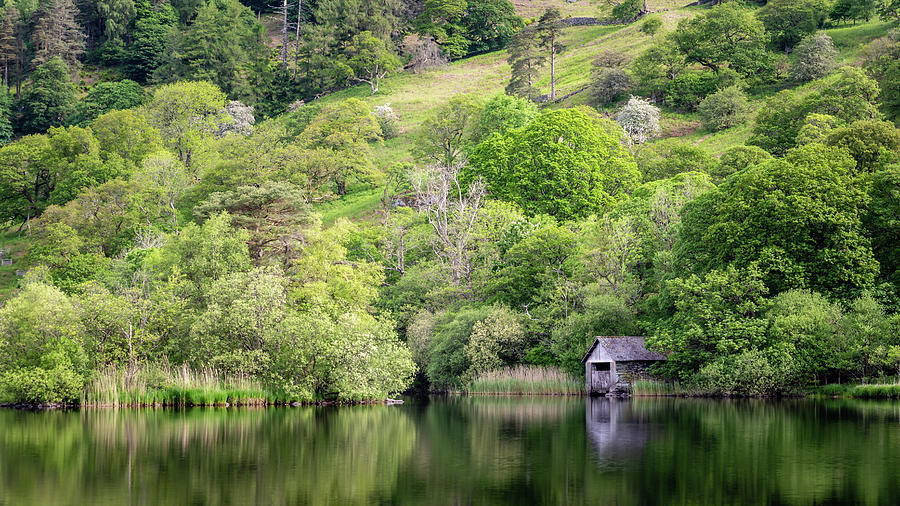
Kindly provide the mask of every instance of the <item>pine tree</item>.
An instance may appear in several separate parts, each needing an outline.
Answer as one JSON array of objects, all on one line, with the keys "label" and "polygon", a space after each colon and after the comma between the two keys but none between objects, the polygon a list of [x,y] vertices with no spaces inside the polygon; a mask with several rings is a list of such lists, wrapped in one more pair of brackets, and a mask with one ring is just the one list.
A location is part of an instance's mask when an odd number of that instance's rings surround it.
[{"label": "pine tree", "polygon": [[17,26],[20,18],[18,9],[11,2],[7,7],[5,14],[0,25],[0,64],[2,64],[2,81],[4,86],[9,86],[9,79],[10,67],[13,67],[18,61],[18,33]]},{"label": "pine tree", "polygon": [[108,40],[117,40],[122,38],[126,33],[126,28],[136,14],[136,9],[134,0],[96,0],[96,8],[103,22],[104,34]]},{"label": "pine tree", "polygon": [[537,24],[536,28],[541,47],[549,54],[550,68],[550,76],[551,88],[549,100],[554,102],[556,98],[555,79],[555,63],[556,55],[562,52],[566,48],[559,42],[563,26],[561,22],[562,17],[560,11],[556,8],[548,8],[541,17]]},{"label": "pine tree", "polygon": [[72,0],[51,0],[41,9],[33,34],[36,53],[33,62],[42,65],[58,55],[67,65],[71,73],[80,67],[79,58],[85,51],[85,35],[75,18],[79,11]]},{"label": "pine tree", "polygon": [[508,61],[512,69],[510,81],[506,88],[507,94],[516,95],[530,99],[536,99],[539,94],[534,87],[534,83],[538,77],[540,68],[545,63],[546,57],[540,49],[538,35],[533,25],[521,30],[514,35],[507,46],[508,55]]}]

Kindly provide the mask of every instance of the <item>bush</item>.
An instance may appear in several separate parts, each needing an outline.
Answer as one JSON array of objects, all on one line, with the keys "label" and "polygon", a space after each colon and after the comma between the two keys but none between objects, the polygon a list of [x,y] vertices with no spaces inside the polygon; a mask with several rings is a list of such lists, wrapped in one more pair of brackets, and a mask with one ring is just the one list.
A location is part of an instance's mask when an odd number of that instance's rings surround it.
[{"label": "bush", "polygon": [[623,129],[631,142],[640,144],[659,133],[660,128],[659,124],[660,112],[658,108],[650,104],[648,100],[632,96],[622,110],[617,114],[616,119],[619,124]]},{"label": "bush", "polygon": [[71,404],[77,403],[80,399],[85,382],[84,376],[77,371],[65,351],[61,349],[46,354],[42,357],[40,367],[25,367],[7,372],[2,377],[2,385],[7,394],[16,402],[33,403],[48,403]]},{"label": "bush", "polygon": [[644,33],[650,35],[655,35],[662,26],[662,21],[658,18],[650,18],[645,21],[642,25],[640,30]]},{"label": "bush", "polygon": [[698,105],[698,111],[702,118],[704,124],[708,129],[716,131],[732,127],[747,121],[749,114],[749,102],[743,91],[738,86],[730,86],[707,97]]},{"label": "bush", "polygon": [[381,128],[383,139],[391,139],[397,137],[401,132],[399,121],[399,117],[388,104],[374,107],[374,115]]},{"label": "bush", "polygon": [[644,0],[623,0],[612,9],[612,19],[620,21],[631,21],[638,17],[643,11]]},{"label": "bush", "polygon": [[790,355],[784,354],[771,356],[762,350],[748,350],[737,355],[722,357],[704,366],[695,377],[697,387],[709,394],[732,396],[766,396],[788,393],[796,390],[796,376],[794,362]]},{"label": "bush", "polygon": [[684,110],[691,111],[695,110],[699,103],[705,98],[716,91],[719,85],[719,79],[715,73],[703,71],[687,71],[680,74],[667,85],[666,90],[666,102],[673,107]]},{"label": "bush", "polygon": [[631,89],[633,85],[632,80],[628,73],[623,69],[611,68],[601,68],[595,70],[591,85],[591,92],[597,104],[602,105],[606,105],[614,102]]},{"label": "bush", "polygon": [[792,77],[798,81],[805,82],[814,80],[825,76],[836,68],[837,52],[831,38],[826,34],[819,32],[804,39],[796,48],[796,60],[791,70]]}]

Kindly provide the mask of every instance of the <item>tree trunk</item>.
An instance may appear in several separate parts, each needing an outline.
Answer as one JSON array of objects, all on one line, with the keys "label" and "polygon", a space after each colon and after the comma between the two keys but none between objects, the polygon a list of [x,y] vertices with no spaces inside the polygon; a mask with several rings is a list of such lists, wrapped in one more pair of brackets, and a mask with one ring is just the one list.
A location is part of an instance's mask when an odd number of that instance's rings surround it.
[{"label": "tree trunk", "polygon": [[293,74],[292,78],[296,78],[298,70],[299,58],[299,50],[300,38],[299,40],[302,8],[302,0],[298,0],[297,17],[295,31],[295,50],[294,67]]},{"label": "tree trunk", "polygon": [[551,65],[551,85],[550,100],[551,102],[555,101],[555,46],[555,36],[554,39],[551,39],[551,57],[550,61]]},{"label": "tree trunk", "polygon": [[281,52],[282,68],[285,72],[287,69],[287,61],[288,39],[288,0],[282,0],[281,15],[282,13],[282,26],[281,30],[282,34],[282,45]]}]

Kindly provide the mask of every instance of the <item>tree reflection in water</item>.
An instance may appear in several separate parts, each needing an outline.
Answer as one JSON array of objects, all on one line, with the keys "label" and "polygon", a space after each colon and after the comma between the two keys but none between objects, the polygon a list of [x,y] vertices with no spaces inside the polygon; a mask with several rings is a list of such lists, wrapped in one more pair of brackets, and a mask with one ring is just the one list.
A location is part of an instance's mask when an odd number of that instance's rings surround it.
[{"label": "tree reflection in water", "polygon": [[737,401],[682,399],[485,398],[453,397],[389,407],[153,410],[88,410],[68,412],[24,412],[0,409],[0,505],[240,504],[291,505],[349,504],[505,505],[510,504],[894,504],[900,495],[900,403],[847,401]]}]

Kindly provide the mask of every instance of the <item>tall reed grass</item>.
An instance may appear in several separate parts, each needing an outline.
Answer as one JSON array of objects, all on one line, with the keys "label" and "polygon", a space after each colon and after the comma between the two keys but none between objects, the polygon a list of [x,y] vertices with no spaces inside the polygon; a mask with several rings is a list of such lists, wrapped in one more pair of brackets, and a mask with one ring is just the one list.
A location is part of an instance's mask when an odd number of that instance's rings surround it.
[{"label": "tall reed grass", "polygon": [[692,396],[700,393],[677,382],[670,382],[648,379],[639,379],[632,382],[632,394],[635,396]]},{"label": "tall reed grass", "polygon": [[81,399],[82,406],[127,407],[160,406],[190,406],[263,405],[279,403],[283,401],[264,389],[262,385],[246,376],[227,376],[210,369],[193,370],[187,366],[175,367],[165,364],[156,366],[148,366],[132,371],[112,368],[101,371],[86,388]]},{"label": "tall reed grass", "polygon": [[578,379],[554,367],[522,366],[510,367],[480,374],[471,382],[465,392],[476,395],[585,395],[585,388],[583,379]]}]

